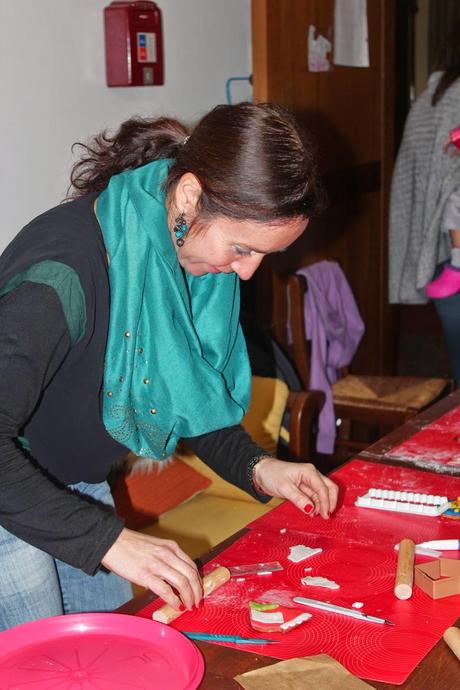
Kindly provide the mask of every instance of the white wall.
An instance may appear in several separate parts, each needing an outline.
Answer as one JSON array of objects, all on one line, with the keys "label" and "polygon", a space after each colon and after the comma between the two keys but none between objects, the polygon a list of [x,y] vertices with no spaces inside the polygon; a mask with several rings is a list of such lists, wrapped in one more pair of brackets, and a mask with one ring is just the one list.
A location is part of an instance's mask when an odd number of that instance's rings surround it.
[{"label": "white wall", "polygon": [[[69,149],[74,141],[84,140],[104,128],[114,129],[130,115],[170,114],[190,123],[215,104],[225,102],[225,83],[228,77],[249,75],[251,71],[250,38],[250,0],[157,0],[163,15],[165,54],[165,85],[154,87],[108,88],[105,81],[103,10],[110,0],[0,0],[0,62],[3,72],[0,82],[0,157],[0,251],[23,225],[34,216],[61,201],[67,189],[72,157]],[[252,97],[249,83],[235,82],[235,101]]]}]

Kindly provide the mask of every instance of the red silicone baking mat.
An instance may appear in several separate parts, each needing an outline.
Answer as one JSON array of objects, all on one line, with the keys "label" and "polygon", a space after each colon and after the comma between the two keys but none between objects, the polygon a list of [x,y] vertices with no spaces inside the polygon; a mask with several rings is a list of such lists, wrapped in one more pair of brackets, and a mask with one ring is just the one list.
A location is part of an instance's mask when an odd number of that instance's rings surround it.
[{"label": "red silicone baking mat", "polygon": [[347,537],[362,543],[388,545],[393,545],[405,537],[413,539],[416,543],[436,539],[460,538],[460,521],[437,517],[429,517],[365,508],[357,508],[354,504],[357,497],[364,494],[372,487],[440,495],[446,495],[450,498],[456,498],[460,493],[460,479],[401,466],[393,466],[359,460],[352,460],[330,475],[340,486],[339,506],[329,521],[318,517],[312,518],[301,512],[290,503],[286,502],[247,525],[253,529],[278,530],[285,528],[302,532],[322,534],[340,539]]},{"label": "red silicone baking mat", "polygon": [[460,471],[460,409],[458,406],[415,434],[401,444],[391,449],[383,457],[394,458],[400,461],[406,461],[426,469],[440,470],[440,466],[454,470],[456,468]]},{"label": "red silicone baking mat", "polygon": [[[397,558],[393,548],[358,543],[349,539],[340,539],[285,530],[281,532],[251,530],[206,567],[208,571],[217,565],[232,565],[277,560],[284,566],[284,570],[270,575],[256,575],[243,579],[233,578],[204,601],[198,611],[187,612],[171,625],[179,630],[242,635],[252,637],[266,637],[280,641],[277,645],[241,646],[245,650],[282,659],[326,653],[334,657],[354,674],[366,679],[401,684],[442,635],[443,631],[454,622],[460,610],[460,595],[434,601],[416,587],[411,600],[399,601],[394,597],[393,590]],[[313,598],[349,607],[358,602],[363,604],[361,611],[391,620],[394,626],[366,622],[309,608],[302,608],[312,614],[312,618],[300,627],[284,634],[255,632],[249,625],[248,602],[252,600],[273,601],[289,606],[294,596]],[[323,548],[322,553],[296,564],[287,561],[289,547],[297,544]],[[309,575],[327,577],[341,586],[338,590],[302,585],[299,579]],[[138,614],[148,618],[159,604],[155,602]],[[417,563],[428,559],[418,557]]]}]

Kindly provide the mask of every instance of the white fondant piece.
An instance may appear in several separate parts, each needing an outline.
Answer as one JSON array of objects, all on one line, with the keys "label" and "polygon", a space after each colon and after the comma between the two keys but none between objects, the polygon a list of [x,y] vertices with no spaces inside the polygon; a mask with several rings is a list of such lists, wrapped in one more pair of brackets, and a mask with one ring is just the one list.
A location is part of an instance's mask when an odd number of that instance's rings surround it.
[{"label": "white fondant piece", "polygon": [[260,623],[284,623],[284,617],[281,612],[259,611],[251,608],[251,620]]},{"label": "white fondant piece", "polygon": [[324,577],[317,576],[315,577],[311,576],[307,576],[301,579],[301,583],[304,585],[315,586],[323,587],[331,589],[339,589],[340,586],[336,582]]},{"label": "white fondant piece", "polygon": [[298,563],[312,556],[322,552],[322,548],[313,548],[303,545],[296,545],[290,547],[290,552],[288,558],[291,562]]},{"label": "white fondant piece", "polygon": [[312,614],[307,613],[303,613],[298,616],[284,623],[280,626],[281,630],[285,631],[297,626],[311,618]]}]

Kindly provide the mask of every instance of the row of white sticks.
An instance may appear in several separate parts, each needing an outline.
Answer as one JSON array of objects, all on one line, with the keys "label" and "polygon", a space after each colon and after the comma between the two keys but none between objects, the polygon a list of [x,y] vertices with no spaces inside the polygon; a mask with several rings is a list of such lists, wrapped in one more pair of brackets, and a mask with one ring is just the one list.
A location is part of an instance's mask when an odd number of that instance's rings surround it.
[{"label": "row of white sticks", "polygon": [[354,504],[358,507],[372,508],[376,509],[430,516],[438,516],[447,509],[450,505],[449,499],[445,496],[441,496],[426,494],[372,488],[366,494],[357,498]]},{"label": "row of white sticks", "polygon": [[448,498],[445,496],[434,495],[421,493],[417,493],[402,491],[396,491],[384,489],[379,489],[373,488],[368,491],[368,495],[371,497],[419,503],[439,505],[447,502]]}]

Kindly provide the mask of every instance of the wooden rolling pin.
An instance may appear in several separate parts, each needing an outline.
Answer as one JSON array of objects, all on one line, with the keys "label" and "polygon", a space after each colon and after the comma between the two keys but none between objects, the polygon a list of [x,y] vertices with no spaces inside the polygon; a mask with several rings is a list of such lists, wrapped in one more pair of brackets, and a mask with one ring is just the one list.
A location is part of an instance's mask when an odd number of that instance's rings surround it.
[{"label": "wooden rolling pin", "polygon": [[412,595],[414,572],[415,544],[412,539],[403,539],[400,543],[399,550],[395,583],[394,589],[394,593],[397,598],[401,600],[409,599]]},{"label": "wooden rolling pin", "polygon": [[455,655],[460,659],[460,629],[456,627],[450,627],[446,629],[443,635],[443,639]]},{"label": "wooden rolling pin", "polygon": [[[206,597],[229,580],[231,576],[229,571],[226,567],[219,566],[203,578],[203,589],[204,597]],[[177,610],[169,605],[164,605],[152,613],[152,619],[162,623],[169,624],[183,614],[185,611]]]}]

